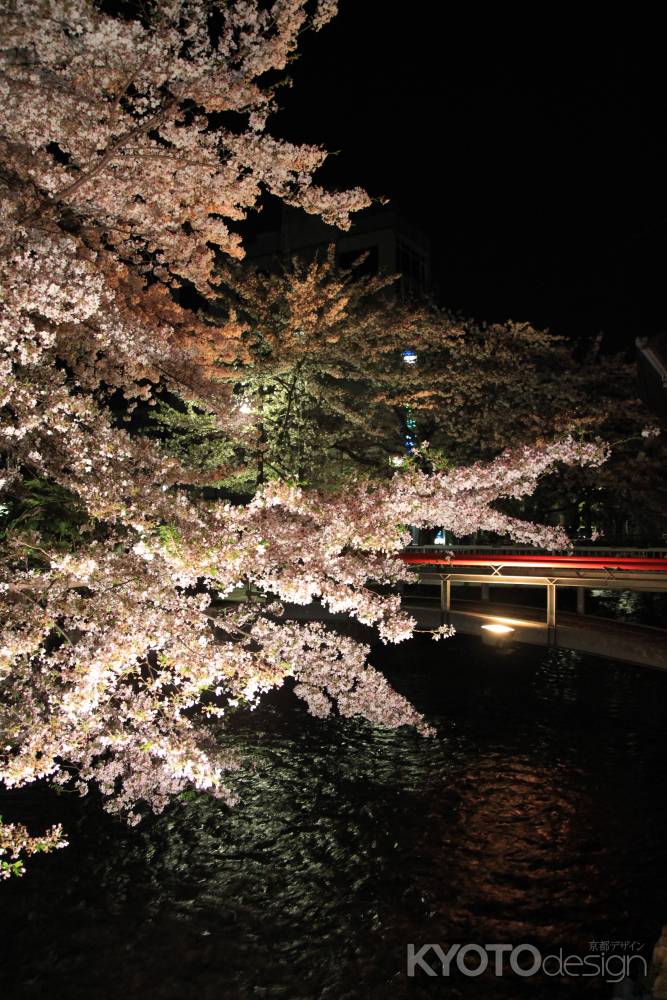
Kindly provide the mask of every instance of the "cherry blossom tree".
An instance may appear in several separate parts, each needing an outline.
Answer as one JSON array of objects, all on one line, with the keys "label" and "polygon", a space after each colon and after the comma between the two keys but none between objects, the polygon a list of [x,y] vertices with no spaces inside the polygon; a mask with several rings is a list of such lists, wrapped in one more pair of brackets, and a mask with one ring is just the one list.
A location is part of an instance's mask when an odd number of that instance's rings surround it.
[{"label": "cherry blossom tree", "polygon": [[[505,452],[492,462],[431,474],[411,466],[380,482],[351,477],[342,493],[311,490],[278,479],[263,483],[247,504],[207,501],[190,489],[203,478],[153,442],[118,425],[117,400],[123,398],[127,411],[153,398],[156,385],[207,409],[230,436],[251,434],[230,370],[260,363],[246,320],[231,306],[221,319],[179,305],[179,290],[186,286],[205,298],[216,293],[215,255],[241,256],[242,247],[231,226],[255,206],[263,189],[344,228],[351,212],[369,203],[363,191],[325,193],[312,180],[326,153],[317,146],[296,146],[270,136],[266,123],[275,103],[276,83],[305,28],[319,30],[335,11],[329,0],[308,11],[303,0],[214,4],[196,0],[166,0],[138,15],[122,9],[113,17],[87,0],[4,0],[0,74],[1,213],[0,250],[1,486],[8,506],[29,480],[51,484],[77,512],[77,529],[64,552],[45,525],[18,520],[5,532],[6,556],[0,569],[0,780],[9,788],[40,780],[102,790],[107,808],[136,822],[146,809],[161,811],[172,795],[191,785],[232,802],[224,777],[241,762],[216,745],[214,721],[238,704],[252,707],[263,692],[291,677],[313,715],[360,714],[382,726],[412,725],[427,736],[431,727],[367,662],[368,647],[319,623],[292,621],[283,604],[320,603],[377,629],[383,642],[407,639],[416,625],[388,588],[407,577],[398,555],[408,539],[405,525],[447,524],[457,532],[483,527],[549,546],[566,544],[561,532],[510,518],[493,507],[498,498],[529,495],[540,476],[558,462],[600,463],[604,447],[571,438]],[[0,850],[12,857],[62,845],[57,827],[36,839],[11,822],[0,827]],[[241,584],[267,598],[238,605],[227,600]],[[329,330],[331,317],[313,317],[310,332]],[[273,354],[289,353],[284,341]]]}]

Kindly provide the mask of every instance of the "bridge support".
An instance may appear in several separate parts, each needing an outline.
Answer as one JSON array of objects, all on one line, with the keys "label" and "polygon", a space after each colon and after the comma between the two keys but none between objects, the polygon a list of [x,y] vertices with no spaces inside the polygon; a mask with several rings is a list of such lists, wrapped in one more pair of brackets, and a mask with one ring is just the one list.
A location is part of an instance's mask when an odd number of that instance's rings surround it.
[{"label": "bridge support", "polygon": [[547,581],[547,626],[549,630],[555,630],[556,626],[556,583],[552,580]]},{"label": "bridge support", "polygon": [[586,606],[585,596],[586,592],[584,587],[576,587],[576,611],[578,615],[585,615],[586,611],[585,604]]},{"label": "bridge support", "polygon": [[445,577],[441,577],[441,624],[450,624],[451,596],[451,581],[449,576]]},{"label": "bridge support", "polygon": [[490,601],[490,584],[481,584],[481,601]]}]

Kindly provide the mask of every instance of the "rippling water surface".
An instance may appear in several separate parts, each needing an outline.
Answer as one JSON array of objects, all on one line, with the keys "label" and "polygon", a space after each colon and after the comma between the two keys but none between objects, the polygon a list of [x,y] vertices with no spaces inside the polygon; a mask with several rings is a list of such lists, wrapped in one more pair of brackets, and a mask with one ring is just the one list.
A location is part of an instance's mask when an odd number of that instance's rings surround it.
[{"label": "rippling water surface", "polygon": [[27,815],[37,826],[63,819],[72,847],[32,862],[24,880],[2,886],[2,997],[163,1000],[415,998],[440,997],[518,998],[612,996],[612,986],[599,979],[406,977],[406,944],[532,942],[544,951],[588,954],[591,941],[631,941],[648,955],[667,916],[667,675],[559,651],[520,648],[503,655],[471,638],[459,637],[444,644],[417,640],[396,649],[376,651],[374,660],[438,728],[438,738],[426,741],[410,731],[384,732],[358,720],[314,721],[286,689],[273,695],[256,712],[237,716],[222,738],[243,749],[249,767],[234,779],[241,801],[233,811],[200,795],[131,831],[78,798],[27,789],[2,800],[5,819]]}]

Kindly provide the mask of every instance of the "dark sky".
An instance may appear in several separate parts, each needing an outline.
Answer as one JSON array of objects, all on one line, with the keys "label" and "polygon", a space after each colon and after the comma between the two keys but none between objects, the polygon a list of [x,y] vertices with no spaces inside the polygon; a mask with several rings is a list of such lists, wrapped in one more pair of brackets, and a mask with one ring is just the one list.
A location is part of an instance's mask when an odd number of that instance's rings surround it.
[{"label": "dark sky", "polygon": [[377,0],[342,0],[339,17],[319,34],[304,37],[301,57],[292,65],[293,88],[282,95],[283,109],[270,123],[275,135],[319,143],[339,152],[320,173],[323,183],[342,186],[361,184],[372,194],[389,196],[394,205],[430,235],[441,302],[478,318],[528,320],[560,333],[586,337],[603,331],[608,344],[630,344],[636,336],[665,328],[663,292],[667,238],[665,57],[653,41],[658,25],[618,25],[615,30],[582,37],[579,28],[558,21],[491,22],[480,7],[463,19],[447,5],[424,0],[394,6]]}]

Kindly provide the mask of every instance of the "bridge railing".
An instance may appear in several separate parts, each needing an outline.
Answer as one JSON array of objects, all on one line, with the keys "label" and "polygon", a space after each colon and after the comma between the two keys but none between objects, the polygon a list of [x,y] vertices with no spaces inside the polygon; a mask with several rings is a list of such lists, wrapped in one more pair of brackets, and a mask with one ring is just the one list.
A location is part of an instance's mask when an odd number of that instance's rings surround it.
[{"label": "bridge railing", "polygon": [[[405,550],[406,554],[417,555],[437,554],[441,556],[450,552],[456,555],[501,556],[524,555],[544,555],[547,550],[532,546],[510,545],[467,545],[434,544],[430,545],[411,545]],[[549,555],[576,555],[598,557],[625,558],[667,558],[667,547],[609,546],[590,546],[574,545],[570,548],[564,549],[549,550]]]}]

